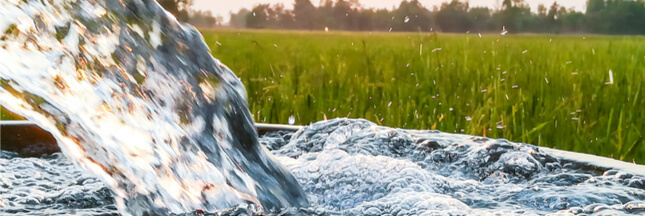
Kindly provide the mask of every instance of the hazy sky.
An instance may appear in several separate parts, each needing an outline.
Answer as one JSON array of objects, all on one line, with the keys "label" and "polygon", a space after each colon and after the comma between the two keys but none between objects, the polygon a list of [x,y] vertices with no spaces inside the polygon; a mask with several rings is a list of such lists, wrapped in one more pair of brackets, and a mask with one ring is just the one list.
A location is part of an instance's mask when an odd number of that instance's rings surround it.
[{"label": "hazy sky", "polygon": [[[226,22],[228,22],[230,11],[236,12],[242,8],[247,8],[249,9],[258,4],[272,3],[270,4],[280,3],[284,4],[285,7],[291,9],[293,5],[294,0],[194,0],[193,8],[199,10],[211,10],[215,16],[220,15],[224,17]],[[587,0],[526,0],[534,11],[540,3],[549,6],[555,1],[556,1],[561,5],[569,8],[573,7],[577,10],[583,11]],[[369,8],[387,8],[389,9],[400,4],[401,0],[358,0],[362,5]],[[487,6],[491,8],[495,8],[501,4],[502,0],[469,0],[471,6]],[[423,5],[430,9],[434,6],[450,0],[419,0]],[[312,0],[311,2],[315,5],[319,4],[320,0]]]}]

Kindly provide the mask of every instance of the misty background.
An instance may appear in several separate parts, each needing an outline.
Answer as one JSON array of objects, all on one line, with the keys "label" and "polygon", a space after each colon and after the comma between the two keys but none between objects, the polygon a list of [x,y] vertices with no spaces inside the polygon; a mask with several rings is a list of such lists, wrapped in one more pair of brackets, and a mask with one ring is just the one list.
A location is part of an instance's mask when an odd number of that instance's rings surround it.
[{"label": "misty background", "polygon": [[[437,4],[425,4],[418,0],[403,0],[396,5],[396,1],[374,0],[367,4],[362,3],[369,1],[349,0],[324,0],[320,1],[302,0],[289,0],[272,1],[252,0],[257,2],[254,6],[229,13],[228,16],[213,13],[206,5],[218,5],[217,0],[206,4],[204,0],[160,0],[159,2],[182,21],[191,23],[201,29],[216,28],[283,29],[289,30],[332,31],[381,31],[479,33],[507,31],[511,33],[569,33],[624,34],[632,35],[645,33],[645,0],[610,0],[566,1],[566,6],[555,1],[549,5],[541,4],[536,1],[514,0],[481,0],[474,4],[469,1],[454,0]],[[376,8],[388,4],[394,5],[389,8]],[[220,3],[230,8],[232,3]],[[196,2],[202,5],[196,7]]]}]

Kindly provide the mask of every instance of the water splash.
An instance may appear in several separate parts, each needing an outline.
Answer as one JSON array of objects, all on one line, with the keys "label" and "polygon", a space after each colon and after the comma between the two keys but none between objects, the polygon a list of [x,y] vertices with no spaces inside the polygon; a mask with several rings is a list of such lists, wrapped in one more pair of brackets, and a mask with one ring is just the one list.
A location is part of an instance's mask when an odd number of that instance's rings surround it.
[{"label": "water splash", "polygon": [[431,131],[405,130],[378,126],[365,120],[335,119],[315,123],[293,134],[275,134],[262,140],[275,153],[299,181],[311,202],[327,211],[353,215],[527,215],[545,215],[549,214],[570,215],[601,214],[608,215],[645,214],[645,167],[599,157],[559,151],[509,141]]},{"label": "water splash", "polygon": [[250,203],[268,209],[307,205],[304,194],[293,177],[287,172],[259,145],[245,99],[246,93],[238,78],[225,66],[211,57],[202,37],[194,28],[180,24],[153,0],[122,0],[118,1],[88,0],[10,0],[0,2],[0,50],[0,104],[36,123],[56,136],[63,153],[75,163],[90,171],[106,183],[115,195],[116,205],[122,214],[148,214],[159,215],[188,212],[198,209],[213,211],[239,204]]},{"label": "water splash", "polygon": [[[432,131],[406,130],[379,126],[366,120],[346,119],[334,119],[315,123],[296,132],[278,132],[266,135],[259,139],[297,179],[302,186],[312,206],[297,208],[288,208],[267,212],[268,215],[527,215],[641,215],[645,213],[645,171],[644,167],[595,156],[560,151],[507,141]],[[74,174],[79,172],[60,156],[38,159],[0,158],[1,172],[9,173],[5,179],[0,178],[0,196],[7,201],[7,208],[0,208],[0,213],[22,212],[37,215],[45,211],[65,213],[74,210],[85,212],[91,210],[102,213],[114,213],[114,204],[103,195],[104,188],[90,177]],[[214,215],[255,215],[254,205],[240,205]],[[22,187],[37,178],[63,182],[65,187],[50,184],[45,180],[40,180],[37,187]],[[15,190],[3,191],[5,183],[17,185]],[[41,172],[40,178],[27,174]],[[203,215],[201,211],[195,211],[193,215]],[[40,199],[38,194],[50,194]],[[75,182],[88,182],[86,186]],[[81,193],[82,188],[89,192]]]},{"label": "water splash", "polygon": [[293,125],[294,125],[296,120],[294,116],[292,114],[288,119],[288,124]]}]

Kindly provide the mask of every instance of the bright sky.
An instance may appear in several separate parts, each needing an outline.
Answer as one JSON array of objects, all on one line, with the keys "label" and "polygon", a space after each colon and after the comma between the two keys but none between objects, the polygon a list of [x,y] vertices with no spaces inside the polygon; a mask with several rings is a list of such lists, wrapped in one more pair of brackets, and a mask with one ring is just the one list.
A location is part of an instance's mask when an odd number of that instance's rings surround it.
[{"label": "bright sky", "polygon": [[[200,10],[211,10],[215,16],[221,15],[227,23],[230,17],[229,12],[237,12],[239,9],[244,8],[250,9],[256,5],[269,3],[271,4],[282,3],[287,9],[292,9],[294,0],[194,0],[193,9]],[[543,4],[548,7],[556,1],[561,5],[567,8],[573,7],[577,10],[584,11],[587,0],[524,0],[529,3],[532,9],[535,10],[539,4]],[[394,6],[398,6],[402,0],[358,0],[362,5],[368,8],[386,8],[390,9]],[[502,0],[469,0],[471,7],[476,6],[486,6],[492,8],[496,8],[501,4]],[[434,6],[450,0],[419,0],[423,5],[430,9]],[[312,0],[311,2],[315,5],[319,4],[320,0]]]}]

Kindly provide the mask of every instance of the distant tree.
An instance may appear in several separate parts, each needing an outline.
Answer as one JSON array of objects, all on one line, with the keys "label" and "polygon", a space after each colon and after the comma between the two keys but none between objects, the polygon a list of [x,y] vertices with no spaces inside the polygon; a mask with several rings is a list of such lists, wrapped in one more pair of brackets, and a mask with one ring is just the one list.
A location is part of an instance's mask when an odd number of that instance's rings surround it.
[{"label": "distant tree", "polygon": [[556,2],[554,2],[548,11],[547,16],[545,22],[546,20],[546,32],[557,33],[560,28],[560,23],[558,19],[560,15],[562,15],[563,12],[566,13],[566,9],[560,7],[560,5]]},{"label": "distant tree", "polygon": [[393,28],[395,21],[394,22],[395,16],[395,12],[385,9],[375,10],[374,17],[372,18],[372,22],[375,30],[382,31],[387,31],[392,28]]},{"label": "distant tree", "polygon": [[165,9],[172,14],[180,21],[185,22],[189,20],[189,13],[188,11],[190,6],[193,4],[193,0],[158,0],[158,3]]},{"label": "distant tree", "polygon": [[477,7],[475,8],[471,8],[469,11],[469,18],[472,19],[472,23],[473,27],[470,31],[485,32],[494,29],[494,26],[491,19],[491,11],[489,8],[483,7]]},{"label": "distant tree", "polygon": [[[561,14],[560,13],[559,18],[561,21],[561,31],[559,32],[581,33],[587,31],[585,20],[585,15],[581,12],[575,11],[574,9],[570,9],[568,10],[560,10]],[[562,12],[567,12],[565,13]]]},{"label": "distant tree", "polygon": [[246,26],[249,28],[267,28],[271,22],[271,9],[269,4],[260,4],[253,8],[249,14],[247,14],[246,19]]},{"label": "distant tree", "polygon": [[306,29],[313,30],[315,26],[317,14],[317,10],[311,2],[310,0],[295,0],[293,12],[294,17],[297,27],[301,29]]},{"label": "distant tree", "polygon": [[395,11],[395,15],[393,25],[393,29],[396,31],[429,31],[432,29],[433,25],[432,15],[430,11],[421,5],[421,3],[417,0],[413,0],[409,1],[405,0],[401,2],[399,8]]},{"label": "distant tree", "polygon": [[292,11],[284,9],[284,5],[280,4],[277,4],[272,7],[273,14],[271,15],[274,16],[275,23],[273,23],[273,25],[283,29],[290,29],[297,28],[295,23],[294,16],[292,12]]},{"label": "distant tree", "polygon": [[530,7],[522,0],[504,0],[502,4],[502,9],[499,13],[499,19],[501,23],[505,28],[510,30],[514,32],[520,32],[528,30],[528,26],[530,25],[531,17]]},{"label": "distant tree", "polygon": [[332,0],[326,0],[319,6],[318,11],[318,13],[316,13],[316,18],[317,22],[321,24],[321,27],[328,27],[333,29],[337,29],[337,23],[335,22],[334,15],[334,4]]},{"label": "distant tree", "polygon": [[356,15],[359,13],[352,8],[356,6],[357,1],[350,2],[345,0],[338,0],[335,4],[333,10],[333,14],[335,26],[338,29],[344,30],[348,30],[355,29],[359,17]]},{"label": "distant tree", "polygon": [[240,9],[237,13],[230,13],[230,26],[237,28],[243,28],[247,26],[247,20],[246,22],[247,17],[250,13],[251,12],[247,9],[243,8],[244,9]]},{"label": "distant tree", "polygon": [[283,28],[287,29],[293,26],[293,16],[290,11],[284,10],[284,6],[280,4],[274,5],[273,7],[269,4],[260,4],[253,8],[249,14],[247,14],[246,19],[247,27],[252,28]]},{"label": "distant tree", "polygon": [[437,12],[435,20],[438,25],[442,31],[447,32],[462,32],[470,31],[473,26],[474,18],[470,17],[468,3],[464,2],[463,3],[458,0],[453,0],[448,3],[442,3],[440,10]]},{"label": "distant tree", "polygon": [[645,17],[645,1],[641,0],[588,0],[586,15],[587,23],[592,32],[596,33],[617,34],[645,34],[645,24],[643,24]]},{"label": "distant tree", "polygon": [[204,11],[199,10],[195,11],[190,11],[190,15],[188,21],[188,23],[200,28],[212,28],[217,26],[221,26],[221,22],[217,18],[213,16],[211,11]]},{"label": "distant tree", "polygon": [[[302,29],[326,29],[361,31],[425,31],[438,30],[446,32],[487,32],[500,31],[503,27],[512,32],[560,33],[583,32],[619,34],[645,34],[645,0],[589,0],[586,13],[562,7],[557,2],[548,7],[540,4],[534,14],[524,0],[503,0],[499,9],[493,10],[483,7],[470,8],[467,0],[452,0],[437,7],[431,11],[421,5],[420,0],[403,0],[398,7],[391,10],[385,9],[366,9],[361,7],[357,0],[321,0],[318,7],[314,6],[310,0],[294,0],[294,10],[288,10],[281,4],[274,5],[266,4],[258,5],[249,11],[245,9],[235,13],[231,13],[231,25],[235,27],[263,28]],[[215,18],[216,25],[222,23]],[[177,1],[191,1],[189,0],[173,0]]]}]

